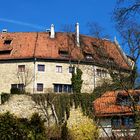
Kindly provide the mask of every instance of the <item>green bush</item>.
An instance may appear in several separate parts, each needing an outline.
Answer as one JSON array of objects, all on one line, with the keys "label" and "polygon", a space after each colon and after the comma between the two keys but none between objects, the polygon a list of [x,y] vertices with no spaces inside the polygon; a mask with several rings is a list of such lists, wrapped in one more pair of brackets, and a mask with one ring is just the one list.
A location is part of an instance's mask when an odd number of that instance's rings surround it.
[{"label": "green bush", "polygon": [[1,114],[0,115],[0,139],[3,140],[46,140],[45,134],[45,130],[44,123],[38,114],[34,114],[30,120],[29,120],[25,118],[17,118],[17,117],[13,115],[8,112],[7,113]]},{"label": "green bush", "polygon": [[2,93],[1,96],[1,102],[2,104],[9,100],[10,96],[10,94],[6,93]]},{"label": "green bush", "polygon": [[19,140],[24,140],[26,139],[26,135],[22,132],[22,129],[19,129],[18,123],[19,125],[18,118],[7,112],[7,113],[0,115],[0,136],[1,140],[17,140],[21,139]]},{"label": "green bush", "polygon": [[40,116],[36,113],[34,113],[31,118],[30,123],[30,127],[33,133],[32,134],[34,138],[38,140],[39,139],[40,140],[44,140],[45,135],[45,131],[44,120],[42,120]]}]

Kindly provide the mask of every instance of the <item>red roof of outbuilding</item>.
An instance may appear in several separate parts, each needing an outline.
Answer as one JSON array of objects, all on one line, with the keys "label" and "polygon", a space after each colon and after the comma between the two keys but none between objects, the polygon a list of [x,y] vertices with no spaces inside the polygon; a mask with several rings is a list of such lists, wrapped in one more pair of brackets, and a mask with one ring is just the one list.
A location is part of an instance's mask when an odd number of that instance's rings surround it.
[{"label": "red roof of outbuilding", "polygon": [[[128,90],[130,91],[125,92],[127,91],[109,91],[105,93],[100,97],[93,102],[93,104],[95,116],[106,116],[123,115],[131,115],[133,114],[133,110],[132,106],[122,105],[120,105],[117,101],[118,96],[127,96],[132,95],[130,96],[138,95],[139,98],[140,94],[140,90]],[[139,105],[137,106],[136,106],[139,111],[140,109],[140,105]]]}]

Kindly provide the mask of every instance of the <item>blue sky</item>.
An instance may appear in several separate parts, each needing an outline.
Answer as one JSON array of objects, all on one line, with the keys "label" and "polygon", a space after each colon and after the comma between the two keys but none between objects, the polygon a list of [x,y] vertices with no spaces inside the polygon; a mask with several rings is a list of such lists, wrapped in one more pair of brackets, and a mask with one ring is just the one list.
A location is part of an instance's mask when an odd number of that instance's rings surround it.
[{"label": "blue sky", "polygon": [[[113,9],[114,9],[116,2],[116,0],[1,0],[0,13],[0,30],[6,28],[11,32],[18,32],[39,31],[44,31],[49,28],[52,23],[56,26],[55,27],[56,31],[61,31],[62,25],[69,24],[74,24],[79,21],[80,27],[80,32],[83,34],[88,34],[88,30],[87,23],[89,22],[93,22],[100,23],[98,24],[104,28],[105,28],[105,34],[109,35],[111,40],[113,40],[115,35],[116,37],[117,35],[117,39],[120,40],[119,36],[116,30],[115,30],[113,21],[111,18]],[[125,48],[125,51],[127,54],[126,50]]]},{"label": "blue sky", "polygon": [[74,24],[79,21],[80,27],[80,32],[85,34],[88,33],[87,23],[90,22],[96,22],[106,29],[106,33],[110,35],[112,39],[113,39],[116,34],[117,34],[114,28],[114,26],[111,19],[111,12],[112,12],[115,5],[116,0],[64,0],[3,0],[2,2],[1,0],[0,15],[0,30],[4,29],[2,28],[6,28],[10,31],[12,32],[21,31],[19,32],[26,31],[43,31],[47,28],[49,28],[52,23],[54,24],[57,31],[61,30],[62,25],[67,24]]}]

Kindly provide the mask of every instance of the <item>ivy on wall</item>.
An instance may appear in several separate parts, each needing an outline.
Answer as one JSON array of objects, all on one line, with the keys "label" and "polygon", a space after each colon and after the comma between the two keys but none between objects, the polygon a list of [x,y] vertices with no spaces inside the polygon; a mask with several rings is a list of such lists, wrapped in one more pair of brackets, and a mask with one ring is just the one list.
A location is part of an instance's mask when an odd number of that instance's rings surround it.
[{"label": "ivy on wall", "polygon": [[1,104],[3,104],[7,101],[9,100],[10,96],[11,95],[7,93],[3,93],[0,95],[1,97]]},{"label": "ivy on wall", "polygon": [[75,93],[81,93],[81,89],[83,81],[82,78],[83,71],[82,73],[81,69],[77,68],[76,69],[76,74],[74,71],[72,74],[72,78],[71,79],[73,91]]},{"label": "ivy on wall", "polygon": [[[80,107],[82,110],[83,114],[92,118],[93,112],[93,108],[92,103],[94,99],[94,98],[93,94],[84,93],[66,94],[56,94],[50,93],[52,94],[34,94],[32,95],[32,99],[39,105],[40,105],[43,110],[44,111],[47,113],[44,113],[49,115],[50,107],[52,110],[52,114],[50,115],[54,115],[56,112],[56,116],[53,116],[57,118],[58,120],[58,124],[61,124],[67,120],[69,120],[68,119],[70,115],[70,108],[74,106],[75,108]],[[48,120],[46,121],[49,121],[50,116],[46,116],[46,117]],[[47,100],[47,104],[46,102]],[[48,124],[49,126],[49,123]]]}]

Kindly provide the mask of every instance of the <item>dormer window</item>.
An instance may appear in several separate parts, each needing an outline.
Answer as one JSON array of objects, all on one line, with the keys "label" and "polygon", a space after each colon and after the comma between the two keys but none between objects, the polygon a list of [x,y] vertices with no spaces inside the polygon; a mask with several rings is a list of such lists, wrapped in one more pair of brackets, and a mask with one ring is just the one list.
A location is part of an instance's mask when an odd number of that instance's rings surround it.
[{"label": "dormer window", "polygon": [[66,50],[59,50],[59,55],[63,57],[68,57],[69,55],[68,51]]},{"label": "dormer window", "polygon": [[86,56],[86,59],[91,60],[89,59],[93,59],[93,56],[90,54],[86,54],[85,58]]},{"label": "dormer window", "polygon": [[90,60],[94,59],[93,58],[93,55],[90,53],[84,52],[84,55],[85,59]]},{"label": "dormer window", "polygon": [[10,45],[12,41],[13,40],[7,39],[9,40],[4,40],[4,45]]},{"label": "dormer window", "polygon": [[9,55],[11,52],[11,50],[0,50],[0,55]]},{"label": "dormer window", "polygon": [[[117,103],[120,105],[127,106],[132,105],[132,100],[129,96],[123,95],[118,95],[117,98]],[[132,98],[133,98],[133,97],[132,96]]]},{"label": "dormer window", "polygon": [[105,57],[104,59],[107,64],[112,65],[115,63],[113,58],[109,58]]}]

